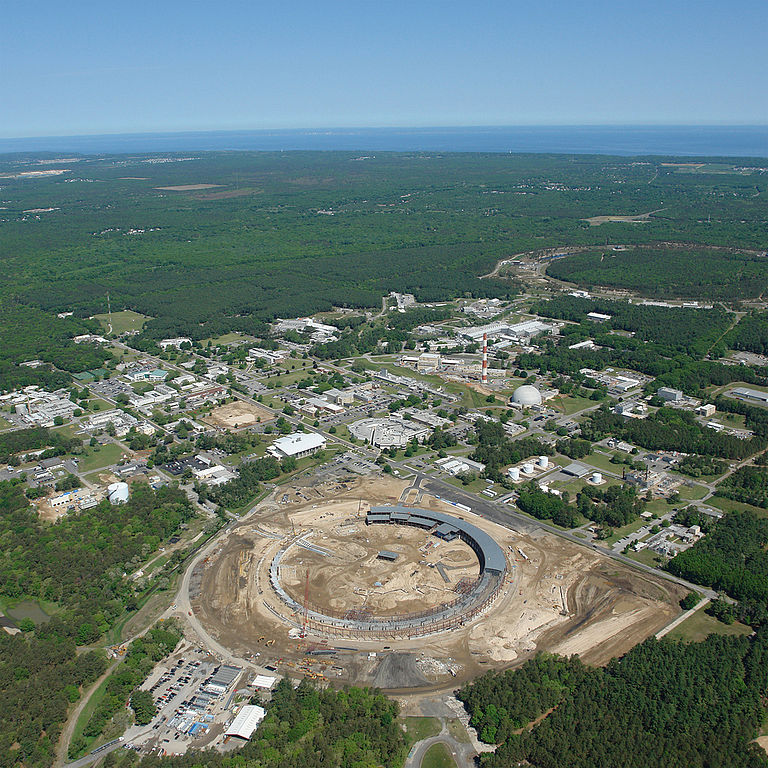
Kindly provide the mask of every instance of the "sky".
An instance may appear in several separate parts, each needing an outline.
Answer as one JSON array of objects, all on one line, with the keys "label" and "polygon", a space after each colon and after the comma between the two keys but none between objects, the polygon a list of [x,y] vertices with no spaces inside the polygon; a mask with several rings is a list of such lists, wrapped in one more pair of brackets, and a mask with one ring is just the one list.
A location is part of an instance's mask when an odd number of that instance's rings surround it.
[{"label": "sky", "polygon": [[3,2],[0,53],[0,137],[15,137],[164,131],[331,127],[664,124],[768,124],[768,58],[765,54],[768,7],[766,0],[611,0],[475,0],[471,2],[448,0],[289,0],[267,3],[262,0],[74,0],[39,0],[35,3]]}]

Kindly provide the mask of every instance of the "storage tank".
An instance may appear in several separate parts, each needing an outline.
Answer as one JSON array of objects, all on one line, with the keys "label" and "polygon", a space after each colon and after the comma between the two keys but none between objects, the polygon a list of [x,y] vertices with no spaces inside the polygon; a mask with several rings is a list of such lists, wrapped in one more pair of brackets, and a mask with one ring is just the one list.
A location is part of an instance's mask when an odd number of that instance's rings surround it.
[{"label": "storage tank", "polygon": [[107,490],[110,503],[115,504],[119,504],[127,502],[129,498],[129,485],[123,482],[117,482],[109,485]]},{"label": "storage tank", "polygon": [[513,467],[508,470],[508,474],[510,478],[514,481],[519,481],[520,477],[520,467]]},{"label": "storage tank", "polygon": [[527,463],[522,466],[522,471],[527,474],[533,474],[534,470],[534,466],[533,463]]},{"label": "storage tank", "polygon": [[543,469],[547,469],[549,462],[548,456],[540,456],[537,461],[538,466]]},{"label": "storage tank", "polygon": [[592,483],[597,484],[602,484],[603,480],[603,476],[600,472],[596,472],[591,475],[590,480]]}]

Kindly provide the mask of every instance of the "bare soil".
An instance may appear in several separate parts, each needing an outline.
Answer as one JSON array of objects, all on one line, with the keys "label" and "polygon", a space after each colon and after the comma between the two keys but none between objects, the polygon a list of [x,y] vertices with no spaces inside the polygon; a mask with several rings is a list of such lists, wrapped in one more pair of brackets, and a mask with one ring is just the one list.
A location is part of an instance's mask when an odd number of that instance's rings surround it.
[{"label": "bare soil", "polygon": [[258,423],[265,423],[275,419],[274,413],[257,405],[240,401],[237,401],[215,408],[201,420],[207,423],[220,428],[229,429],[252,426]]},{"label": "bare soil", "polygon": [[[460,515],[493,536],[508,555],[508,576],[501,594],[484,613],[464,625],[445,632],[408,640],[368,640],[298,636],[301,622],[274,593],[269,582],[269,566],[276,552],[299,538],[329,553],[323,555],[292,545],[285,556],[284,587],[302,604],[308,568],[310,600],[340,611],[367,605],[375,613],[419,611],[456,597],[453,589],[429,563],[442,562],[450,581],[479,572],[475,554],[461,542],[425,548],[432,538],[425,531],[394,526],[365,526],[364,515],[370,505],[395,503],[407,486],[403,481],[379,477],[308,482],[295,488],[281,490],[254,515],[232,531],[205,563],[200,595],[192,601],[196,615],[215,639],[244,658],[252,656],[262,665],[273,664],[284,674],[302,674],[340,682],[353,682],[413,693],[452,688],[488,669],[515,666],[540,650],[579,655],[588,663],[603,664],[658,631],[679,613],[678,601],[684,592],[674,585],[628,568],[592,551],[537,530],[531,535],[504,528],[468,512]],[[458,513],[455,508],[424,494],[418,506]],[[401,553],[395,564],[375,559],[380,548]]]}]

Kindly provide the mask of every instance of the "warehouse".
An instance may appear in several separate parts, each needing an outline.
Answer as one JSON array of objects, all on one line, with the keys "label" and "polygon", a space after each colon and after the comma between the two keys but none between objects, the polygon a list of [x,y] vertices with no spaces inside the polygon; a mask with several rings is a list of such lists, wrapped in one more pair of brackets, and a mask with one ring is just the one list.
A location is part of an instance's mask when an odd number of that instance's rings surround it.
[{"label": "warehouse", "polygon": [[311,455],[325,448],[326,444],[325,438],[316,433],[294,433],[294,434],[278,438],[274,442],[268,449],[269,453],[276,458],[281,459],[289,457],[296,458],[300,458]]},{"label": "warehouse", "polygon": [[748,388],[737,388],[730,391],[729,396],[739,399],[756,402],[764,405],[768,405],[768,393]]},{"label": "warehouse", "polygon": [[244,705],[225,733],[226,736],[240,738],[249,741],[253,733],[264,719],[266,712],[260,705]]}]

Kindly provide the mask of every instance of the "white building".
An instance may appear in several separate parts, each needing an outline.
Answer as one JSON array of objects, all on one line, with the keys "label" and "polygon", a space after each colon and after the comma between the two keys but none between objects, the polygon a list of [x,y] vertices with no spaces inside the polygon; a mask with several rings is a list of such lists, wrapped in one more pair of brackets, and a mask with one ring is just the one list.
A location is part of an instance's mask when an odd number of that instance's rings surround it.
[{"label": "white building", "polygon": [[164,350],[170,347],[173,347],[179,350],[183,344],[187,343],[191,345],[192,341],[190,338],[184,337],[178,337],[176,338],[170,338],[161,340],[158,344]]},{"label": "white building", "polygon": [[678,402],[682,401],[683,397],[682,391],[664,387],[657,389],[657,396],[665,402]]},{"label": "white building", "polygon": [[273,444],[268,448],[268,452],[276,458],[281,459],[289,457],[296,458],[300,458],[311,455],[325,448],[326,444],[326,440],[323,436],[316,433],[294,433],[294,434],[281,437],[275,440]]},{"label": "white building", "polygon": [[261,706],[245,704],[225,732],[225,736],[241,738],[249,741],[252,735],[259,725],[264,719],[266,712]]}]

